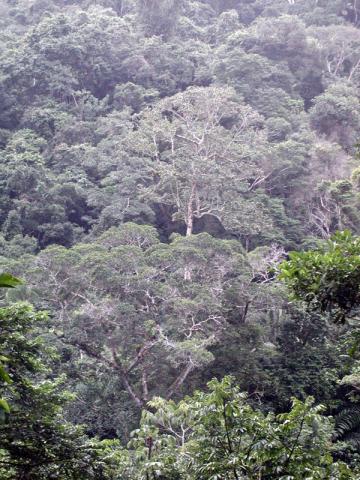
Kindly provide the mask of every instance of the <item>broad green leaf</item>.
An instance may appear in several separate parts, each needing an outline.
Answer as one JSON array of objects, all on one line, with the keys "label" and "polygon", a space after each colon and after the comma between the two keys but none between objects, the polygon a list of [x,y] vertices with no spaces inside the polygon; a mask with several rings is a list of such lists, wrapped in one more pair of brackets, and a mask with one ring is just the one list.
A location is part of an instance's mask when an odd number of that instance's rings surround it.
[{"label": "broad green leaf", "polygon": [[10,274],[6,273],[2,273],[1,275],[0,273],[0,288],[14,288],[17,286],[21,285],[23,282],[19,279]]},{"label": "broad green leaf", "polygon": [[10,413],[10,408],[6,400],[4,399],[0,399],[0,408],[7,413]]},{"label": "broad green leaf", "polygon": [[3,365],[0,364],[0,379],[7,383],[11,383],[12,381],[5,369]]}]

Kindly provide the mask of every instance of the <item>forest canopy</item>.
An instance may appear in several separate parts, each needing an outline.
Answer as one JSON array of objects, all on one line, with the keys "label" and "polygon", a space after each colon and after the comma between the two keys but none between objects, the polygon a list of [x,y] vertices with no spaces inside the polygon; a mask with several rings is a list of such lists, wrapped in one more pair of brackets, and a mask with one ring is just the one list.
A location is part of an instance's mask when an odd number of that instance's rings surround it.
[{"label": "forest canopy", "polygon": [[340,480],[360,478],[360,336],[359,329],[360,281],[360,1],[349,0],[0,0],[0,288],[0,311],[0,478],[6,480],[128,480]]}]

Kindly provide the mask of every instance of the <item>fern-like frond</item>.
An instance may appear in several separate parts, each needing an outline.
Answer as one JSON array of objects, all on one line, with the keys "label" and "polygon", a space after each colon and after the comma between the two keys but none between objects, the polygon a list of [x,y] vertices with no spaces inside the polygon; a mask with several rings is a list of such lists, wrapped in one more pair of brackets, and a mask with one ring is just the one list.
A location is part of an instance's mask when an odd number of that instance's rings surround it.
[{"label": "fern-like frond", "polygon": [[345,440],[345,438],[351,434],[355,434],[360,433],[360,406],[356,405],[350,407],[343,410],[336,416],[335,421],[335,432],[334,436],[336,440]]},{"label": "fern-like frond", "polygon": [[343,441],[347,442],[346,443],[353,451],[360,452],[360,432],[351,432],[353,433],[348,434],[344,437]]}]

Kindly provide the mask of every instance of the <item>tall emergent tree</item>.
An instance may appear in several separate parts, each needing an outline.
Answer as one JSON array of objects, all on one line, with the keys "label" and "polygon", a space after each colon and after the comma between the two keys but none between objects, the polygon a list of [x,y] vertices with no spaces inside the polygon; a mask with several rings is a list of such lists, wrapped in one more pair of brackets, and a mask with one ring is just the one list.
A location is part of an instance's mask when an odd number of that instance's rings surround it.
[{"label": "tall emergent tree", "polygon": [[[253,110],[236,99],[236,94],[231,88],[211,86],[212,87],[192,87],[183,92],[162,100],[154,108],[146,110],[140,115],[137,127],[125,140],[125,147],[133,156],[151,160],[147,165],[146,181],[142,193],[150,201],[170,205],[174,212],[173,219],[183,221],[186,225],[186,235],[192,235],[194,226],[194,220],[209,215],[217,217],[224,226],[236,231],[249,226],[247,218],[250,211],[257,211],[257,220],[251,228],[255,230],[265,215],[259,204],[247,199],[247,194],[265,179],[260,165],[265,155],[263,148],[265,141],[261,117]],[[265,228],[266,220],[261,223]]]},{"label": "tall emergent tree", "polygon": [[[171,244],[159,243],[155,228],[127,223],[119,228],[110,229],[93,243],[79,244],[73,248],[51,247],[32,260],[26,275],[29,286],[33,287],[43,305],[55,311],[58,324],[64,342],[71,344],[117,376],[133,402],[140,408],[155,394],[170,398],[179,393],[189,375],[214,360],[209,348],[219,341],[226,324],[225,303],[231,308],[229,298],[242,303],[235,291],[235,283],[242,294],[241,280],[249,285],[252,278],[246,263],[243,251],[238,242],[218,240],[205,233],[188,237],[175,236]],[[165,380],[159,384],[159,375]]]}]

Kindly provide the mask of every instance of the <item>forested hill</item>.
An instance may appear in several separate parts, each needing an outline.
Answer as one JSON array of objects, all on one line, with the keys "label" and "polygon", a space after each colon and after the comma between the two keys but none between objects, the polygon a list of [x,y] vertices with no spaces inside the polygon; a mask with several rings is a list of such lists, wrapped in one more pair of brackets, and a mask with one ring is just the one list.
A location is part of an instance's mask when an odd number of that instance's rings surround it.
[{"label": "forested hill", "polygon": [[[358,89],[360,73],[360,40],[356,2],[302,0],[212,1],[65,1],[22,1],[1,1],[1,113],[0,118],[2,157],[1,226],[3,255],[13,250],[33,252],[52,244],[69,246],[128,221],[154,225],[165,242],[173,232],[185,233],[187,228],[239,240],[250,249],[273,242],[292,248],[314,237],[325,237],[337,228],[358,228],[356,171],[350,179],[357,162],[350,161],[360,132]],[[188,210],[194,179],[197,183],[190,214]],[[209,142],[205,150],[201,142],[205,133]]]},{"label": "forested hill", "polygon": [[[337,231],[348,230],[340,244],[360,234],[360,0],[0,0],[0,269],[23,279],[25,283],[2,295],[0,357],[5,366],[0,404],[0,479],[206,480],[275,479],[289,480],[359,478],[360,433],[359,372],[357,353],[348,354],[355,338],[353,326],[332,324],[327,309],[312,309],[293,298],[278,280],[279,265],[291,250],[310,250],[322,245]],[[305,302],[312,298],[322,279],[312,282],[309,264],[287,274],[305,276]]]}]

